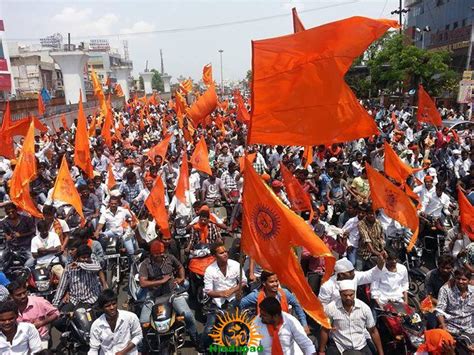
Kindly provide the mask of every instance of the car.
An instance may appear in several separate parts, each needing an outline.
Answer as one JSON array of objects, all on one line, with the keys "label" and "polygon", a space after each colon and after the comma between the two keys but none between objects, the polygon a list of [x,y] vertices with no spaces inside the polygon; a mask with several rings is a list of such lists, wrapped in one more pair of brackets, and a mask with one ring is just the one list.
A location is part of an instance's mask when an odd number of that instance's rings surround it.
[{"label": "car", "polygon": [[471,129],[474,129],[474,121],[458,120],[443,120],[442,122],[443,126],[453,130],[460,131]]}]

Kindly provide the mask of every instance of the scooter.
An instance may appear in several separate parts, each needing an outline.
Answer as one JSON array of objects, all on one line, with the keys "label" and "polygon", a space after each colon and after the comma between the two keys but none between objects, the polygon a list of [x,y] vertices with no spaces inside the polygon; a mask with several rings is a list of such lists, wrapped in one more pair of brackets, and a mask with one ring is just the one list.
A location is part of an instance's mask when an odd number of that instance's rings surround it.
[{"label": "scooter", "polygon": [[144,345],[145,349],[149,354],[164,355],[175,354],[177,350],[184,346],[186,333],[184,321],[184,317],[176,314],[173,307],[173,302],[176,298],[181,297],[187,298],[189,296],[184,288],[179,291],[169,294],[161,296],[156,299],[150,315],[150,322],[143,324],[144,334]]},{"label": "scooter", "polygon": [[28,286],[30,293],[37,296],[42,297],[51,301],[54,297],[59,280],[56,275],[52,271],[52,267],[55,265],[61,264],[59,257],[63,254],[59,252],[50,262],[48,265],[36,265],[31,271],[30,276],[28,279]]},{"label": "scooter", "polygon": [[9,280],[17,280],[22,279],[26,281],[28,278],[30,273],[29,269],[25,267],[26,259],[23,253],[23,250],[18,250],[12,247],[9,242],[3,240],[0,244],[0,270],[6,275]]},{"label": "scooter", "polygon": [[58,354],[77,355],[85,355],[89,352],[90,332],[93,321],[96,320],[95,313],[91,307],[79,307],[74,312],[63,314],[63,315],[67,320],[67,331],[62,333],[60,338],[60,342],[55,352]]}]

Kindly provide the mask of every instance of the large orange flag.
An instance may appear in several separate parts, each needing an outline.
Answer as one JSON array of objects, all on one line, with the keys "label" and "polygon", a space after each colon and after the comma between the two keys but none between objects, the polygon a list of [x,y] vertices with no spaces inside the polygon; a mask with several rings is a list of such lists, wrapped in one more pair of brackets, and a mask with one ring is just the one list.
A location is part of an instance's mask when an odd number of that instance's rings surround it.
[{"label": "large orange flag", "polygon": [[170,134],[166,136],[165,136],[161,142],[157,144],[148,151],[146,155],[148,156],[150,160],[154,161],[157,155],[161,156],[163,160],[166,158],[166,155],[172,135]]},{"label": "large orange flag", "polygon": [[191,80],[189,79],[185,79],[187,80],[183,80],[179,85],[179,88],[185,93],[183,94],[187,94],[192,91],[193,87],[193,84]]},{"label": "large orange flag", "polygon": [[330,144],[347,141],[376,134],[378,130],[374,120],[360,104],[356,97],[344,80],[344,76],[355,58],[361,55],[370,44],[384,34],[389,28],[398,26],[396,21],[388,20],[376,20],[360,17],[353,17],[344,20],[331,23],[286,36],[252,42],[253,57],[252,64],[252,117],[249,133],[249,144],[255,143],[305,146],[309,145]]},{"label": "large orange flag", "polygon": [[200,140],[196,145],[195,149],[191,157],[190,161],[194,169],[201,171],[209,175],[212,175],[212,173],[209,162],[208,152],[207,145],[203,136]]},{"label": "large orange flag", "polygon": [[294,33],[305,31],[305,28],[298,16],[296,8],[292,8],[292,15],[293,23]]},{"label": "large orange flag", "polygon": [[107,184],[108,189],[111,190],[112,190],[113,187],[117,185],[116,180],[113,173],[112,169],[112,165],[110,163],[108,166]]},{"label": "large orange flag", "polygon": [[117,84],[115,87],[115,95],[120,96],[118,97],[122,97],[125,96],[122,89],[120,84]]},{"label": "large orange flag", "polygon": [[305,158],[305,162],[304,166],[305,170],[313,161],[313,146],[309,145],[311,146],[305,146],[304,148],[304,152],[303,157]]},{"label": "large orange flag", "polygon": [[161,178],[158,178],[148,197],[145,202],[145,204],[148,210],[154,218],[160,229],[163,234],[170,237],[170,231],[169,227],[168,214],[165,205],[165,192],[163,182]]},{"label": "large orange flag", "polygon": [[209,63],[203,67],[203,70],[202,79],[205,85],[209,86],[213,84],[212,69],[212,64]]},{"label": "large orange flag", "polygon": [[186,191],[189,190],[189,171],[186,151],[184,151],[180,168],[180,171],[178,180],[175,192],[176,198],[182,202],[182,203],[186,203]]},{"label": "large orange flag", "polygon": [[48,131],[48,127],[43,124],[36,116],[31,116],[29,117],[23,118],[15,122],[9,127],[7,131],[9,132],[11,136],[18,136],[16,135],[26,136],[27,133],[29,129],[31,122],[33,122],[35,127],[35,129],[37,129],[42,132],[46,132]]},{"label": "large orange flag", "polygon": [[422,122],[429,123],[433,125],[438,127],[442,126],[442,122],[440,114],[436,107],[435,103],[429,95],[424,89],[423,85],[420,83],[418,90],[418,103],[417,118],[418,122]]},{"label": "large orange flag", "polygon": [[77,128],[75,134],[75,143],[74,160],[74,164],[80,168],[86,173],[89,178],[93,178],[93,168],[91,163],[91,159],[89,143],[89,135],[88,135],[86,118],[83,110],[82,95],[82,90],[80,93],[78,112]]},{"label": "large orange flag", "polygon": [[462,231],[474,242],[474,206],[470,204],[469,200],[466,197],[458,186],[458,202],[459,206],[460,226]]},{"label": "large orange flag", "polygon": [[216,109],[217,105],[217,97],[214,85],[211,85],[201,97],[195,102],[193,104],[187,111],[188,116],[191,118],[196,128],[205,118],[209,115]]},{"label": "large orange flag", "polygon": [[39,116],[43,116],[46,110],[45,107],[42,97],[41,93],[38,93],[37,100],[37,107]]},{"label": "large orange flag", "polygon": [[13,136],[7,131],[13,124],[11,117],[10,104],[7,100],[5,107],[5,111],[3,112],[3,116],[2,125],[0,129],[0,156],[3,156],[9,159],[15,158]]},{"label": "large orange flag", "polygon": [[297,212],[308,211],[312,211],[311,201],[309,196],[307,192],[305,192],[303,188],[299,182],[289,170],[285,166],[283,163],[280,163],[280,170],[283,180],[286,192],[287,192],[288,198],[291,204],[291,209]]},{"label": "large orange flag", "polygon": [[32,121],[25,138],[23,146],[10,182],[10,198],[13,203],[30,214],[35,217],[42,218],[42,214],[38,210],[30,195],[29,183],[35,178],[37,170],[36,169],[35,144],[34,135],[35,131],[34,122]]},{"label": "large orange flag", "polygon": [[91,79],[93,87],[94,94],[97,98],[99,102],[100,109],[103,116],[105,117],[107,113],[107,106],[105,96],[103,92],[102,84],[99,80],[93,68],[91,70]]},{"label": "large orange flag", "polygon": [[249,122],[250,120],[250,116],[245,106],[244,100],[243,99],[239,90],[235,90],[234,93],[234,100],[237,106],[237,119],[243,123]]},{"label": "large orange flag", "polygon": [[412,168],[408,165],[403,162],[387,141],[384,141],[384,150],[385,154],[384,159],[384,172],[389,176],[402,185],[402,187],[409,196],[419,202],[420,202],[419,196],[413,192],[413,190],[406,183],[407,178],[415,172],[416,170]]},{"label": "large orange flag", "polygon": [[366,162],[366,167],[370,188],[370,196],[372,200],[372,206],[375,212],[378,208],[383,208],[385,213],[391,218],[396,220],[401,224],[413,231],[413,235],[407,249],[409,252],[415,244],[418,236],[419,220],[416,208],[404,191],[392,183],[368,164]]},{"label": "large orange flag", "polygon": [[52,194],[52,200],[57,200],[65,203],[70,205],[74,208],[81,218],[83,223],[85,223],[85,219],[82,208],[82,204],[80,196],[71,177],[70,172],[67,161],[65,156],[63,155],[61,164],[55,183]]},{"label": "large orange flag", "polygon": [[310,316],[326,328],[330,328],[330,323],[319,300],[314,294],[307,282],[300,265],[292,249],[293,246],[304,246],[314,257],[325,257],[325,273],[323,281],[327,280],[334,270],[335,259],[328,248],[312,230],[308,224],[283,204],[262,181],[253,168],[251,162],[246,159],[243,198],[243,230],[241,242],[242,250],[264,269],[276,273],[281,283],[292,290],[301,305]]}]

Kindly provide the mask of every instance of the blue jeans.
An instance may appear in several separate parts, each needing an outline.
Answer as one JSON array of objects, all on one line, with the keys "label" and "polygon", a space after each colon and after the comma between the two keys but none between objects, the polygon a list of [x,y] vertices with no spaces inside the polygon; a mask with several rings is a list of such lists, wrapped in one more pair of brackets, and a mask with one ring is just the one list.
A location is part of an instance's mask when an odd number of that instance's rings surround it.
[{"label": "blue jeans", "polygon": [[351,251],[347,252],[347,258],[353,265],[355,269],[356,266],[357,256],[358,248],[352,248]]},{"label": "blue jeans", "polygon": [[[129,255],[133,255],[135,250],[135,245],[136,241],[135,238],[124,238],[124,235],[119,234],[111,230],[107,230],[101,234],[109,238],[121,238],[123,242],[124,247],[126,248],[128,256]],[[103,244],[104,249],[105,251],[105,248]]]}]

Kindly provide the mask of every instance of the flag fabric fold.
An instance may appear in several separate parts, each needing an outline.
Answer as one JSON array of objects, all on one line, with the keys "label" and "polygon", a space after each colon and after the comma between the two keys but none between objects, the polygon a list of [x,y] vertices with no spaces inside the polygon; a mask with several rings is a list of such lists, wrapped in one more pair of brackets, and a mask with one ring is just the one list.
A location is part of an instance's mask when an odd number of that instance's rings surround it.
[{"label": "flag fabric fold", "polygon": [[176,187],[175,192],[176,198],[185,204],[186,202],[186,191],[190,190],[189,181],[189,169],[188,165],[187,154],[185,150],[184,152],[181,163],[178,181]]},{"label": "flag fabric fold", "polygon": [[191,157],[190,162],[194,169],[201,171],[209,175],[212,175],[212,173],[209,161],[208,150],[204,137],[201,137],[200,141],[196,144],[195,149]]},{"label": "flag fabric fold", "polygon": [[204,94],[200,96],[198,100],[187,110],[187,114],[190,119],[194,122],[195,127],[204,121],[205,118],[209,115],[216,109],[217,105],[217,96],[214,85],[210,85]]},{"label": "flag fabric fold", "polygon": [[305,31],[305,28],[300,19],[297,13],[297,12],[296,8],[292,8],[292,16],[294,33]]},{"label": "flag fabric fold", "polygon": [[82,92],[81,90],[80,95],[78,111],[77,128],[75,134],[75,143],[74,160],[74,164],[85,172],[89,178],[93,178],[93,168],[91,162],[91,158],[89,142],[89,138],[86,119],[83,108],[82,97]]},{"label": "flag fabric fold", "polygon": [[65,203],[70,205],[74,208],[81,218],[84,225],[85,223],[85,219],[82,208],[82,204],[81,199],[79,193],[76,188],[71,176],[67,161],[65,155],[63,155],[60,168],[55,182],[52,194],[52,200],[57,200]]},{"label": "flag fabric fold", "polygon": [[101,82],[99,80],[93,68],[92,67],[91,74],[91,79],[93,87],[94,95],[98,100],[99,101],[99,105],[102,115],[105,117],[107,113],[107,106],[106,101]]},{"label": "flag fabric fold", "polygon": [[243,123],[246,123],[250,121],[250,117],[249,113],[246,108],[243,98],[239,90],[235,90],[234,93],[234,100],[237,106],[237,119]]},{"label": "flag fabric fold", "polygon": [[306,279],[299,263],[292,249],[293,246],[304,246],[313,256],[325,258],[325,264],[326,268],[323,280],[327,280],[333,271],[335,259],[328,248],[312,230],[306,222],[286,207],[264,183],[254,170],[250,161],[246,160],[245,165],[245,173],[243,197],[243,231],[241,245],[243,251],[265,270],[271,271],[277,274],[281,283],[291,289],[306,312],[319,323],[325,327],[330,328],[330,323],[319,300],[314,294]]},{"label": "flag fabric fold", "polygon": [[115,88],[114,92],[115,90],[115,95],[120,96],[118,97],[122,97],[125,96],[120,84],[116,84]]},{"label": "flag fabric fold", "polygon": [[466,234],[470,239],[470,240],[474,241],[474,206],[470,204],[469,200],[466,197],[458,186],[458,199],[459,209],[460,225],[462,232]]},{"label": "flag fabric fold", "polygon": [[420,84],[418,90],[418,102],[417,117],[417,121],[431,124],[438,127],[442,127],[442,122],[440,114],[436,107],[436,106],[433,100],[425,90],[422,84]]},{"label": "flag fabric fold", "polygon": [[413,234],[409,244],[406,250],[411,251],[417,240],[419,228],[419,220],[416,208],[410,199],[403,190],[398,187],[368,164],[366,162],[366,169],[368,177],[373,210],[375,211],[380,208],[383,208],[386,215],[393,219],[397,220],[402,225],[412,230]]},{"label": "flag fabric fold", "polygon": [[160,228],[161,232],[166,236],[170,236],[170,233],[167,209],[165,205],[165,191],[163,182],[161,178],[158,178],[148,197],[145,202],[146,207],[153,217]]},{"label": "flag fabric fold", "polygon": [[45,105],[43,101],[42,95],[39,93],[37,97],[37,107],[39,116],[43,116],[46,110]]},{"label": "flag fabric fold", "polygon": [[165,136],[162,141],[157,144],[148,151],[146,155],[148,156],[151,161],[154,161],[157,155],[161,156],[163,160],[165,160],[170,141],[172,137],[171,133],[170,135]]},{"label": "flag fabric fold", "polygon": [[339,143],[377,134],[378,130],[374,120],[360,104],[353,92],[344,80],[344,76],[355,58],[361,55],[372,42],[382,36],[390,27],[398,27],[396,20],[377,20],[361,17],[353,17],[313,28],[295,34],[252,42],[252,86],[253,90],[251,123],[249,131],[249,144],[257,143],[301,146]]},{"label": "flag fabric fold", "polygon": [[117,185],[115,177],[113,173],[112,166],[113,165],[109,163],[107,171],[107,188],[110,190],[108,191],[112,190],[113,187]]},{"label": "flag fabric fold", "polygon": [[287,195],[291,205],[291,209],[296,212],[311,211],[312,207],[310,198],[307,192],[303,188],[300,183],[292,173],[286,167],[283,163],[280,163],[280,170]]},{"label": "flag fabric fold", "polygon": [[202,78],[203,81],[206,86],[209,86],[213,84],[212,69],[212,64],[209,63],[203,67],[203,71]]}]

